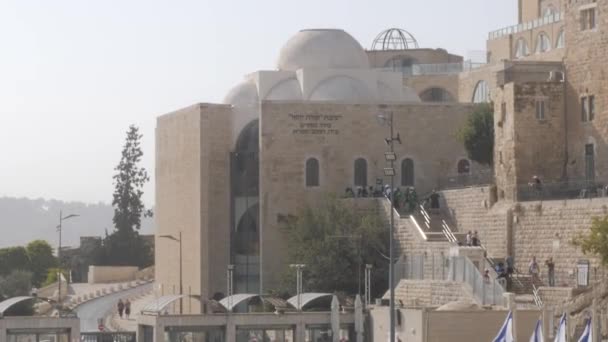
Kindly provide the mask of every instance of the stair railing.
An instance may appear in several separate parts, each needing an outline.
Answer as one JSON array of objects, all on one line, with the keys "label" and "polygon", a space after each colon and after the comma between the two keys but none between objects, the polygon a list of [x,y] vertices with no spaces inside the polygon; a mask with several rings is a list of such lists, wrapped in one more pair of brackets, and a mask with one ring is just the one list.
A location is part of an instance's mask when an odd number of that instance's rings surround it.
[{"label": "stair railing", "polygon": [[444,235],[449,242],[454,244],[458,244],[458,240],[445,220],[442,219],[442,230]]},{"label": "stair railing", "polygon": [[537,307],[542,308],[543,306],[542,298],[540,296],[539,290],[534,283],[532,283],[533,289],[533,293],[534,301]]},{"label": "stair railing", "polygon": [[425,226],[426,226],[429,231],[430,229],[431,220],[430,216],[426,210],[423,205],[419,205],[420,211],[424,219]]}]

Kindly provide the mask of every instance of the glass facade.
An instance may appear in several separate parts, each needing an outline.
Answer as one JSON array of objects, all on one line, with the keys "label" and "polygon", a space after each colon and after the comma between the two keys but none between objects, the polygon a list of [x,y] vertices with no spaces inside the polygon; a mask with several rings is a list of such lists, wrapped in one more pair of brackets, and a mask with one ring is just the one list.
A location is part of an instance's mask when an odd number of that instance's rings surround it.
[{"label": "glass facade", "polygon": [[165,341],[168,342],[226,342],[225,335],[225,327],[182,327],[176,328],[168,327],[165,331]]},{"label": "glass facade", "polygon": [[235,293],[259,293],[259,271],[260,267],[259,252],[259,242],[260,236],[259,221],[259,120],[254,120],[242,130],[236,144],[235,151],[231,153],[231,210],[232,214],[231,245],[231,262],[235,267],[233,278]]},{"label": "glass facade", "polygon": [[294,342],[294,333],[295,329],[292,327],[273,327],[263,328],[257,327],[253,328],[243,327],[237,327],[236,338],[236,342]]},{"label": "glass facade", "polygon": [[22,330],[7,330],[7,342],[70,342],[70,336],[71,334],[70,329],[61,329],[57,330],[49,329],[34,330],[30,329],[26,329]]}]

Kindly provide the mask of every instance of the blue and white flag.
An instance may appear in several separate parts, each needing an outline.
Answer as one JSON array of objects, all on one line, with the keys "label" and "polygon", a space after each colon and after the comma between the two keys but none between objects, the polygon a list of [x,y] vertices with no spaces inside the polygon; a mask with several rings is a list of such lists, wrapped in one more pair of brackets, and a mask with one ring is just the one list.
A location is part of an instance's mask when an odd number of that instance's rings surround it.
[{"label": "blue and white flag", "polygon": [[530,339],[530,342],[544,342],[544,339],[542,329],[542,323],[541,319],[539,319],[536,324],[534,331]]},{"label": "blue and white flag", "polygon": [[561,318],[560,321],[555,337],[554,342],[566,342],[566,330],[567,332],[566,325],[566,313],[564,313]]},{"label": "blue and white flag", "polygon": [[496,337],[494,338],[492,342],[512,342],[514,341],[512,328],[513,323],[512,312],[509,312],[507,317]]},{"label": "blue and white flag", "polygon": [[583,333],[579,339],[578,342],[591,342],[593,341],[592,326],[592,321],[590,317],[587,321],[584,332]]}]

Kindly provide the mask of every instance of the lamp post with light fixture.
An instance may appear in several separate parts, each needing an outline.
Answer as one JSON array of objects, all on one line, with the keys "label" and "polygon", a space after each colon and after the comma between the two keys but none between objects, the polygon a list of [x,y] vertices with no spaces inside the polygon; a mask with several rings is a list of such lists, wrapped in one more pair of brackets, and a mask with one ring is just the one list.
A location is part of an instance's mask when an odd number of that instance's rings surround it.
[{"label": "lamp post with light fixture", "polygon": [[76,217],[81,216],[77,214],[71,214],[64,217],[60,209],[59,221],[59,225],[56,227],[59,235],[58,248],[57,252],[58,266],[58,295],[57,302],[60,306],[61,302],[61,294],[62,288],[61,283],[62,273],[61,260],[62,238],[62,233],[63,221]]},{"label": "lamp post with light fixture", "polygon": [[165,238],[179,243],[179,284],[180,306],[180,314],[183,314],[183,286],[182,263],[182,234],[180,230],[178,239],[172,235],[160,235],[159,238]]},{"label": "lamp post with light fixture", "polygon": [[385,152],[385,160],[389,163],[389,167],[383,169],[385,176],[390,176],[390,200],[391,206],[389,236],[389,281],[390,297],[389,301],[390,319],[390,342],[395,342],[395,313],[394,268],[394,196],[394,178],[395,174],[394,163],[396,159],[396,155],[394,152],[394,140],[401,144],[400,135],[394,136],[393,121],[393,112],[390,112],[388,116],[383,115],[379,115],[378,118],[381,123],[389,124],[390,132],[390,138],[386,138],[385,141],[389,148],[389,152]]}]

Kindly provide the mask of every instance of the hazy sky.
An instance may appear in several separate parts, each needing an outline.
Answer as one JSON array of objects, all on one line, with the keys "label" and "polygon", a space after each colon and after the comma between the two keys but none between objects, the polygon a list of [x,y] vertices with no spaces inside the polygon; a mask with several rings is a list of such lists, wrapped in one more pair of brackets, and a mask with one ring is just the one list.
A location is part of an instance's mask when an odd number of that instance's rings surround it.
[{"label": "hazy sky", "polygon": [[468,51],[484,49],[488,31],[516,23],[516,0],[246,0],[233,1],[181,0],[0,0],[0,196],[39,197],[92,202],[111,202],[113,168],[118,163],[126,130],[130,124],[139,125],[143,134],[144,164],[153,180],[146,190],[146,203],[153,204],[154,138],[155,117],[198,102],[219,102],[230,88],[247,73],[262,69],[273,69],[279,49],[287,39],[301,28],[343,28],[368,48],[377,33],[388,27],[403,27],[414,34],[422,47],[442,47],[453,53],[466,55]]}]

